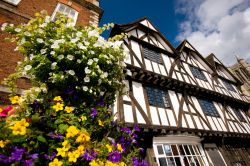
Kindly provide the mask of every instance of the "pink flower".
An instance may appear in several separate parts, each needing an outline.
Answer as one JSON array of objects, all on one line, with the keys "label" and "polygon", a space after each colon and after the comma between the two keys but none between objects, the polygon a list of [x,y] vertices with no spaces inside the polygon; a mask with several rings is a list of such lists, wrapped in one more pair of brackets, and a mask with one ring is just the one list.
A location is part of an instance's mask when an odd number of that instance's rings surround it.
[{"label": "pink flower", "polygon": [[15,111],[12,106],[8,106],[4,108],[0,113],[0,117],[4,117],[12,115],[14,112],[15,114],[16,109]]}]

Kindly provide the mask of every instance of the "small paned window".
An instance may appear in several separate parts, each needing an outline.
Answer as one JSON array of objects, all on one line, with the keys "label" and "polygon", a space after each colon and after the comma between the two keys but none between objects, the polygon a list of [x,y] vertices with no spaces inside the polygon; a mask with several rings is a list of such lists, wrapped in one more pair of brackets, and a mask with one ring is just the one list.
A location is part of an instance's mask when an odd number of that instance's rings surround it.
[{"label": "small paned window", "polygon": [[170,104],[168,99],[167,92],[164,91],[159,89],[147,86],[146,89],[149,105],[152,105],[153,106],[165,108],[170,107]]},{"label": "small paned window", "polygon": [[246,121],[241,112],[241,110],[237,109],[233,109],[234,112],[240,121],[245,122],[246,122]]},{"label": "small paned window", "polygon": [[157,159],[157,163],[161,166],[180,166],[184,164],[184,165],[191,166],[201,166],[206,165],[206,158],[204,154],[204,152],[200,145],[184,144],[158,144],[153,146],[158,148],[156,149],[164,149],[164,154],[162,150],[161,151],[161,153],[155,153]]},{"label": "small paned window", "polygon": [[63,14],[69,18],[71,19],[69,24],[74,25],[75,25],[77,20],[78,14],[78,12],[74,9],[68,6],[61,3],[58,3],[54,12],[52,15],[52,20],[55,21],[56,21],[57,18],[59,14]]},{"label": "small paned window", "polygon": [[227,82],[228,81],[223,80],[223,83],[228,90],[236,92],[234,88],[231,83]]},{"label": "small paned window", "polygon": [[200,105],[203,111],[207,116],[220,117],[218,112],[214,105],[211,101],[200,99],[198,99]]},{"label": "small paned window", "polygon": [[201,69],[198,68],[193,66],[190,66],[191,71],[194,76],[195,77],[204,81],[208,81],[207,80],[204,74]]},{"label": "small paned window", "polygon": [[143,49],[144,57],[148,59],[157,63],[162,63],[161,54],[160,53],[150,49],[146,47],[143,47]]},{"label": "small paned window", "polygon": [[4,1],[14,5],[16,5],[22,0],[4,0]]}]

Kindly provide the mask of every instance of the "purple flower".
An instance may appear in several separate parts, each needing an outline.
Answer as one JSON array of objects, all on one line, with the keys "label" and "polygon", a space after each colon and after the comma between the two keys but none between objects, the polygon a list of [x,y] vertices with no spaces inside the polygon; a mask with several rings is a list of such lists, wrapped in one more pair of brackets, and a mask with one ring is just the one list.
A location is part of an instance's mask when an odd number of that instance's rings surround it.
[{"label": "purple flower", "polygon": [[138,166],[139,164],[139,162],[137,158],[133,157],[132,159],[132,163],[134,166]]},{"label": "purple flower", "polygon": [[31,159],[35,159],[38,158],[38,153],[36,153],[29,155],[30,160]]},{"label": "purple flower", "polygon": [[56,157],[56,153],[54,151],[51,156],[46,154],[44,154],[44,157],[48,160],[52,160]]},{"label": "purple flower", "polygon": [[0,154],[0,163],[6,163],[4,164],[11,162],[9,159],[9,157],[3,154]]},{"label": "purple flower", "polygon": [[83,154],[80,156],[82,157],[86,160],[89,161],[94,160],[96,156],[98,153],[96,152],[93,151],[95,150],[85,150]]},{"label": "purple flower", "polygon": [[97,115],[97,111],[96,108],[91,108],[91,112],[90,116],[93,117],[95,117]]},{"label": "purple flower", "polygon": [[148,163],[144,161],[141,161],[139,164],[139,166],[148,166]]},{"label": "purple flower", "polygon": [[109,160],[113,162],[119,162],[121,158],[120,153],[116,151],[114,151],[110,153],[109,152],[108,159]]},{"label": "purple flower", "polygon": [[134,126],[134,131],[140,131],[140,129],[137,124],[135,125]]},{"label": "purple flower", "polygon": [[29,166],[33,164],[33,159],[26,159],[28,160],[24,160],[22,163],[24,164],[22,165]]},{"label": "purple flower", "polygon": [[121,131],[126,132],[124,133],[132,134],[132,132],[129,128],[123,127],[125,128],[121,128]]},{"label": "purple flower", "polygon": [[16,146],[15,148],[14,146],[13,151],[11,154],[10,159],[12,161],[20,161],[22,159],[23,155],[26,151],[26,149],[24,148],[20,148],[19,150]]},{"label": "purple flower", "polygon": [[63,139],[65,137],[61,134],[57,134],[52,132],[49,132],[48,135],[49,136],[54,139]]}]

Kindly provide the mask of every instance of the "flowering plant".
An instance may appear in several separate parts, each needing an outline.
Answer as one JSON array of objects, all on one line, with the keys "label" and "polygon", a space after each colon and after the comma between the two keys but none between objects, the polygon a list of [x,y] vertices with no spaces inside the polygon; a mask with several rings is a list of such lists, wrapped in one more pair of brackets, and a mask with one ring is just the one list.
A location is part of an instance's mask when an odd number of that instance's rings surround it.
[{"label": "flowering plant", "polygon": [[62,16],[54,22],[44,12],[36,14],[36,18],[24,25],[16,26],[4,24],[2,29],[16,36],[11,40],[17,43],[17,50],[24,55],[24,61],[18,64],[17,72],[9,77],[6,82],[12,85],[14,80],[20,77],[27,77],[32,81],[33,85],[32,89],[27,90],[20,96],[14,95],[10,98],[12,105],[1,110],[0,129],[0,163],[9,164],[37,165],[44,164],[52,166],[69,165],[114,166],[137,165],[148,165],[138,159],[140,148],[137,147],[137,143],[139,130],[136,126],[132,129],[122,127],[113,120],[112,111],[110,107],[113,103],[117,93],[121,93],[125,87],[123,81],[124,77],[123,70],[124,62],[123,64],[124,53],[119,40],[107,41],[99,34],[104,30],[110,27],[110,24],[103,28],[83,27],[73,27],[67,24],[67,19]]}]

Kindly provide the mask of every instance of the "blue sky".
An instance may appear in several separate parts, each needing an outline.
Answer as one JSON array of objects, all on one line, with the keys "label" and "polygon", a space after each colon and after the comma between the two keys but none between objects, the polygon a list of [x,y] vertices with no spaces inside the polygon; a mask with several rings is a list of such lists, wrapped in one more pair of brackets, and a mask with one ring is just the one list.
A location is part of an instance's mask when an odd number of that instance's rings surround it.
[{"label": "blue sky", "polygon": [[[134,21],[141,18],[146,17],[153,22],[153,23],[164,36],[173,44],[180,44],[175,39],[178,33],[177,23],[181,20],[181,14],[175,14],[174,5],[174,0],[159,0],[155,1],[149,0],[128,0],[124,1],[114,0],[101,0],[100,5],[104,12],[103,16],[101,20],[100,25],[107,23],[111,23],[124,24]],[[104,34],[106,38],[107,34]]]},{"label": "blue sky", "polygon": [[235,63],[235,56],[246,59],[250,62],[250,0],[172,0],[127,0],[123,1],[115,0],[100,0],[100,6],[104,11],[100,24],[111,23],[125,24],[136,20],[146,16],[170,42],[175,48],[183,39],[187,38],[192,45],[205,57],[211,53],[214,53],[225,65],[229,66]]}]

